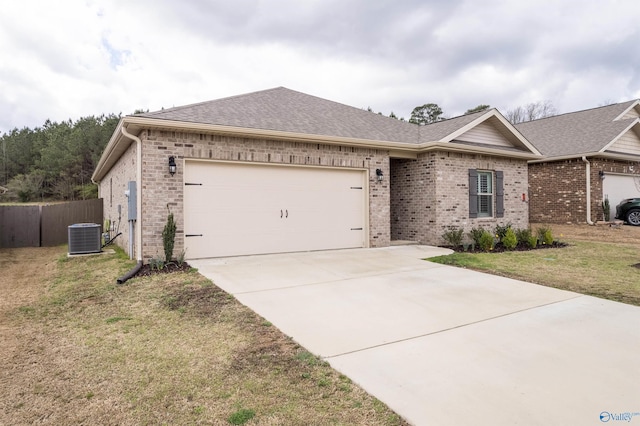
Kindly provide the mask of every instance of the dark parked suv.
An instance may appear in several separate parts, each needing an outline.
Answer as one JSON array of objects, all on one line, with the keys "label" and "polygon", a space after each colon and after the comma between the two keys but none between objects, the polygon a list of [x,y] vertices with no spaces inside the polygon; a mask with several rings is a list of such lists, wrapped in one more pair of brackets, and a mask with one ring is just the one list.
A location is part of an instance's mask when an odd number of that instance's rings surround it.
[{"label": "dark parked suv", "polygon": [[629,198],[621,201],[616,207],[616,219],[623,220],[631,225],[636,226],[640,226],[640,198]]}]

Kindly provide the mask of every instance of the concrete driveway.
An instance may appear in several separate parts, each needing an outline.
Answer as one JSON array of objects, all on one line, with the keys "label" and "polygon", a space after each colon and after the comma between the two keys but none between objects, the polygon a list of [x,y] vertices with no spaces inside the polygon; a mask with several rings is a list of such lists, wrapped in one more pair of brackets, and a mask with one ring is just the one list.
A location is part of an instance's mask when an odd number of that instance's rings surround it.
[{"label": "concrete driveway", "polygon": [[423,246],[401,246],[378,249],[362,249],[196,260],[189,263],[244,304],[268,320],[311,352],[323,357],[335,368],[391,407],[409,422],[418,425],[505,424],[600,424],[607,418],[616,423],[616,416],[627,413],[632,423],[640,424],[640,308],[623,304],[491,275],[431,263],[421,259],[449,252],[439,248]]}]

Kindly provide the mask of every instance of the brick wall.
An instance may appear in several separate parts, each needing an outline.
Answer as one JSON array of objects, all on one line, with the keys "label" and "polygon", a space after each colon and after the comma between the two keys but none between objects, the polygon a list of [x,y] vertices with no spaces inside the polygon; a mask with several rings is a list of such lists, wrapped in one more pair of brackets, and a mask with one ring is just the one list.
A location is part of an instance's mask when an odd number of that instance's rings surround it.
[{"label": "brick wall", "polygon": [[[132,143],[119,160],[105,176],[101,181],[99,185],[99,197],[103,199],[103,210],[105,219],[110,219],[112,224],[113,232],[111,232],[111,239],[115,236],[117,231],[123,234],[115,239],[113,242],[128,252],[129,236],[129,229],[127,203],[127,198],[125,195],[128,181],[136,181],[136,144]],[[121,206],[121,214],[118,213],[118,206]],[[136,253],[133,258],[137,258]]]},{"label": "brick wall", "polygon": [[[163,247],[161,234],[166,222],[169,207],[178,225],[174,253],[179,254],[184,249],[183,202],[183,184],[184,159],[203,159],[251,162],[357,168],[369,169],[370,192],[369,197],[369,243],[371,247],[382,247],[390,245],[389,213],[389,160],[387,151],[380,150],[296,142],[233,137],[229,136],[167,131],[145,130],[139,135],[143,144],[142,161],[143,165],[142,188],[142,214],[144,219],[143,236],[143,256],[145,260],[163,255]],[[175,156],[179,168],[174,176],[168,174],[168,156]],[[378,183],[375,173],[376,168],[382,169],[386,179]]]},{"label": "brick wall", "polygon": [[[416,160],[395,159],[391,161],[391,178],[392,182],[391,205],[391,240],[410,240],[433,245],[443,244],[442,234],[451,227],[462,228],[467,232],[475,227],[494,228],[496,224],[504,225],[510,223],[517,228],[524,228],[528,226],[528,204],[522,201],[522,194],[527,192],[528,180],[526,161],[479,155],[448,152],[421,153]],[[469,218],[469,200],[468,169],[504,171],[504,202],[505,212],[503,218]],[[414,180],[416,185],[409,185]]]},{"label": "brick wall", "polygon": [[[529,164],[530,204],[530,221],[535,222],[562,223],[585,223],[587,218],[586,211],[586,165],[580,158],[574,159],[544,163]],[[640,176],[640,167],[637,162],[630,162],[599,158],[590,158],[591,168],[590,176],[591,184],[591,199],[590,205],[592,221],[603,220],[601,204],[603,200],[603,192],[602,181],[599,176],[600,171],[625,174],[636,174]]]}]

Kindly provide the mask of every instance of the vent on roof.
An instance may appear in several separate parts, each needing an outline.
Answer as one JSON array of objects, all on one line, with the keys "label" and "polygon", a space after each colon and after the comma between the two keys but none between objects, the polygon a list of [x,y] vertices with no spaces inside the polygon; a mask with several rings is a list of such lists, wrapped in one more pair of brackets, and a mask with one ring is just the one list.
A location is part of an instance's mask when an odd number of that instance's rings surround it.
[{"label": "vent on roof", "polygon": [[101,230],[100,225],[91,223],[81,223],[68,226],[68,237],[69,255],[78,254],[97,253],[101,251]]}]

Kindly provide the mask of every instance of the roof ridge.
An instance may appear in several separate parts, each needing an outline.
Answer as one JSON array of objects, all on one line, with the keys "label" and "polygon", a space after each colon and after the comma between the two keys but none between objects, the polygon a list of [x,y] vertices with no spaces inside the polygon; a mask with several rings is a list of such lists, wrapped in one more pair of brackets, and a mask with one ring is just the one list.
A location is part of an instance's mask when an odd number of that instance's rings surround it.
[{"label": "roof ridge", "polygon": [[239,98],[260,93],[264,93],[281,89],[284,89],[294,91],[281,86],[271,88],[235,95],[204,101],[196,102],[188,104],[166,108],[150,112],[137,114],[132,115],[139,116],[152,116],[163,113],[172,111],[176,111],[187,108],[195,107],[208,104],[214,102]]},{"label": "roof ridge", "polygon": [[632,99],[634,100],[630,100],[622,102],[595,107],[589,108],[582,110],[567,112],[554,115],[550,116],[522,122],[516,124],[516,126],[522,124],[537,122],[543,120],[556,118],[569,115],[584,113],[600,109],[608,108],[612,108],[615,106],[620,106],[624,104],[631,104],[637,101],[637,99]]}]

